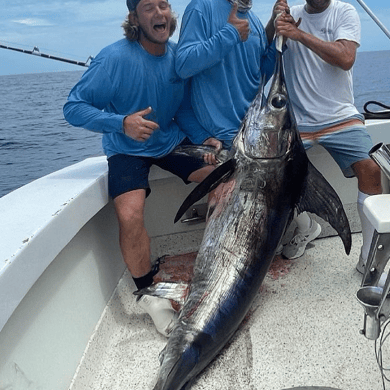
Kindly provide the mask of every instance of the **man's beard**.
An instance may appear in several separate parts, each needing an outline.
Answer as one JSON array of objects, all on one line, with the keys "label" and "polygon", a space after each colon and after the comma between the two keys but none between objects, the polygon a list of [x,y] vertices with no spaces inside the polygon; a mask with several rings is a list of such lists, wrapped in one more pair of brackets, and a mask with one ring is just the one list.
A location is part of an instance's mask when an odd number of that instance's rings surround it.
[{"label": "man's beard", "polygon": [[233,4],[237,2],[238,6],[238,11],[242,13],[245,13],[249,11],[252,7],[252,0],[228,0],[229,3],[233,5]]}]

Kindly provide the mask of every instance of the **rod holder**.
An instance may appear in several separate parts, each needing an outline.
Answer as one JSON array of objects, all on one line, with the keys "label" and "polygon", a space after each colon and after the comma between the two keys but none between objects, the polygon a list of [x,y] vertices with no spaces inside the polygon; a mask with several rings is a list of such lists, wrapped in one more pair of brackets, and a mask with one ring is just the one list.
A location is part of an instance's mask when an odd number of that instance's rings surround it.
[{"label": "rod holder", "polygon": [[377,143],[369,152],[370,157],[379,165],[379,166],[388,179],[390,180],[390,149],[387,144],[386,146],[384,143]]},{"label": "rod holder", "polygon": [[364,320],[364,328],[362,332],[366,338],[373,340],[377,339],[380,334],[380,320],[378,315],[378,311],[382,297],[383,290],[381,288],[372,286],[367,286],[359,289],[357,293],[357,298],[359,302],[363,306],[365,311]]}]

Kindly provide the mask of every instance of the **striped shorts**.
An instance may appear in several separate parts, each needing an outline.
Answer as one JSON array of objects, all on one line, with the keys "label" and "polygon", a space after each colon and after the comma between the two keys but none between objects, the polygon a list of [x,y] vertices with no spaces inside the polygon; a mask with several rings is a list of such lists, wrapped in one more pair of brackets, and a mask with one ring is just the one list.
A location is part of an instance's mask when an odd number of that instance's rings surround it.
[{"label": "striped shorts", "polygon": [[352,167],[354,163],[370,158],[368,154],[373,145],[371,138],[367,131],[363,121],[354,117],[343,121],[338,122],[324,128],[306,131],[300,131],[301,139],[306,150],[318,144],[322,146],[329,152],[341,169],[345,177],[355,177]]}]

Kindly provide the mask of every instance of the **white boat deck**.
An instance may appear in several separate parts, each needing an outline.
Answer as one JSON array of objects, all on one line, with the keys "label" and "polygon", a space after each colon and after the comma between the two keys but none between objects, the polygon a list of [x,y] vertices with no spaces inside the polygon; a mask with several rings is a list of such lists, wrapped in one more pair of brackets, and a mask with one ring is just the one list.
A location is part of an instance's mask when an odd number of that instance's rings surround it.
[{"label": "white boat deck", "polygon": [[[118,228],[113,206],[107,195],[107,166],[104,156],[87,160],[42,178],[0,199],[0,207],[5,223],[1,224],[0,272],[0,390],[114,390],[119,389],[152,390],[158,374],[159,364],[158,356],[167,341],[154,329],[150,318],[139,310],[132,293],[135,288],[125,269],[118,245]],[[341,242],[329,225],[322,222],[323,233],[299,260],[277,264],[271,275],[275,276],[277,267],[281,270],[278,278],[267,277],[247,319],[228,346],[197,379],[191,390],[225,389],[276,390],[313,386],[346,390],[381,390],[383,386],[374,351],[374,341],[368,340],[358,332],[363,326],[363,309],[355,298],[362,278],[355,269],[361,245],[360,225],[356,209],[356,179],[345,180],[327,153],[314,147],[308,154],[339,194],[349,219],[353,233],[353,248],[349,257],[344,254]],[[191,252],[198,249],[203,234],[204,222],[198,225],[174,224],[172,220],[179,205],[191,190],[171,175],[157,170],[151,174],[152,195],[148,198],[145,216],[147,229],[152,239],[153,257]],[[389,122],[372,121],[367,125],[374,142],[389,142]],[[389,366],[388,356],[384,355],[384,366]]]},{"label": "white boat deck", "polygon": [[[383,390],[381,375],[375,359],[374,347],[375,342],[367,339],[359,333],[363,326],[363,309],[355,298],[362,277],[355,269],[361,245],[361,234],[354,234],[351,256],[345,256],[340,239],[336,237],[317,239],[301,258],[291,261],[277,261],[266,278],[246,322],[240,328],[232,341],[197,379],[190,390],[217,390],[221,389],[248,390],[277,390],[308,386],[349,390]],[[139,309],[132,294],[135,288],[126,272],[108,305],[79,368],[70,390],[125,390],[152,390],[158,374],[159,364],[158,356],[167,340],[157,333],[149,316]],[[389,366],[389,350],[385,344],[384,365]]]}]

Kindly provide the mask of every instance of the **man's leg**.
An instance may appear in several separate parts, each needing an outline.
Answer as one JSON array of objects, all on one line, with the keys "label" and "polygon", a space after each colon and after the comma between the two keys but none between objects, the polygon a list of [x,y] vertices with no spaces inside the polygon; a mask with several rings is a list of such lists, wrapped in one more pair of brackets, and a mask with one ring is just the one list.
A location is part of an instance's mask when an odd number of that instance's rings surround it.
[{"label": "man's leg", "polygon": [[191,173],[188,177],[188,181],[198,183],[202,182],[215,168],[216,167],[212,165],[208,165]]},{"label": "man's leg", "polygon": [[379,166],[371,159],[366,159],[355,163],[352,167],[358,180],[358,190],[357,208],[361,222],[363,243],[358,263],[356,268],[360,273],[364,273],[365,264],[366,264],[372,239],[374,228],[369,221],[363,212],[363,205],[364,201],[368,196],[378,194],[382,192]]},{"label": "man's leg", "polygon": [[[150,286],[153,282],[153,273],[150,258],[150,240],[144,225],[144,211],[146,194],[150,191],[148,180],[150,165],[150,159],[146,158],[119,154],[108,158],[109,171],[108,178],[109,195],[114,199],[114,204],[119,224],[119,234],[120,246],[123,258],[132,276],[138,290]],[[137,299],[137,303],[144,311],[150,315],[158,331],[164,335],[168,335],[173,326],[176,313],[173,309],[169,300],[161,298],[143,295]]]},{"label": "man's leg", "polygon": [[150,241],[144,225],[145,190],[140,189],[127,192],[115,198],[114,203],[119,225],[119,236],[120,246],[124,260],[133,278],[138,278],[143,277],[151,271],[150,254]]},{"label": "man's leg", "polygon": [[[119,225],[119,238],[122,255],[136,285],[137,289],[141,289],[150,286],[153,282],[153,272],[151,268],[150,255],[150,240],[144,225],[145,190],[139,189],[124,193],[114,199],[114,203]],[[150,315],[158,331],[167,337],[174,326],[175,312],[169,300],[144,295],[137,299],[138,305]]]}]

